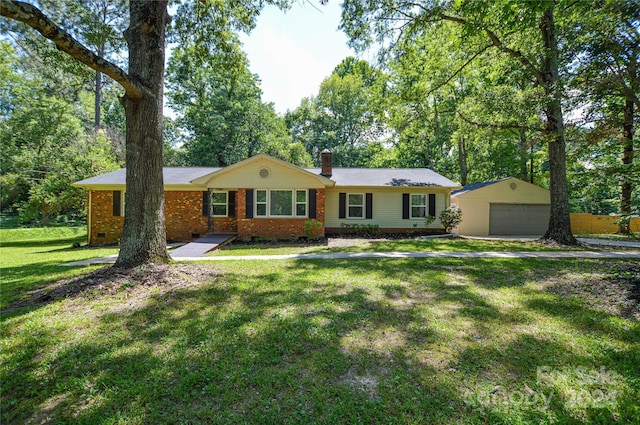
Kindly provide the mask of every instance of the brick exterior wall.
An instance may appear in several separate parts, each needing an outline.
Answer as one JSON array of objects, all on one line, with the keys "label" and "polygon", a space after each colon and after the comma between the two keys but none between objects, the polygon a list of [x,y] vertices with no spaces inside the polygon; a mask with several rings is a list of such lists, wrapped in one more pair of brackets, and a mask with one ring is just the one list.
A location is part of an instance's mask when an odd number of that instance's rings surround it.
[{"label": "brick exterior wall", "polygon": [[121,238],[124,221],[124,217],[113,216],[113,191],[90,191],[91,200],[90,204],[92,209],[91,214],[91,225],[89,243],[91,245],[96,245],[111,244],[119,242]]},{"label": "brick exterior wall", "polygon": [[[237,234],[239,239],[247,240],[253,237],[283,239],[291,239],[305,236],[304,225],[308,218],[246,218],[246,189],[239,189],[236,200],[237,204]],[[316,220],[320,221],[324,225],[313,231],[313,236],[320,237],[324,237],[325,196],[325,189],[317,189],[316,196]]]},{"label": "brick exterior wall", "polygon": [[[246,189],[239,189],[236,196],[236,217],[216,217],[211,219],[212,231],[218,233],[237,233],[240,239],[250,239],[254,237],[288,239],[305,236],[304,225],[308,218],[262,218],[246,219]],[[202,215],[202,191],[165,191],[165,213],[167,233],[167,240],[190,240],[209,233],[209,218]],[[113,191],[90,191],[88,195],[91,199],[91,226],[89,244],[94,245],[114,244],[121,240],[124,217],[113,216]],[[316,197],[316,219],[324,224],[325,208],[325,189],[318,189]],[[314,230],[313,235],[319,237],[324,236],[324,226]]]},{"label": "brick exterior wall", "polygon": [[202,215],[202,191],[165,191],[165,218],[166,224],[167,240],[188,240],[193,239],[192,235],[199,235],[203,236],[208,233],[208,217]]}]

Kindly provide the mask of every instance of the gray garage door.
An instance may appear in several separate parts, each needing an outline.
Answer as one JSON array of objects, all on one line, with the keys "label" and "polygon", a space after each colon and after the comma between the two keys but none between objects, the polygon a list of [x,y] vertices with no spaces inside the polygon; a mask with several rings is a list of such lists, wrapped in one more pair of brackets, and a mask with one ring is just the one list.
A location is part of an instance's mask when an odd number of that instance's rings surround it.
[{"label": "gray garage door", "polygon": [[517,204],[490,204],[490,222],[489,235],[531,235],[542,236],[546,231],[548,226],[550,210],[550,205]]}]

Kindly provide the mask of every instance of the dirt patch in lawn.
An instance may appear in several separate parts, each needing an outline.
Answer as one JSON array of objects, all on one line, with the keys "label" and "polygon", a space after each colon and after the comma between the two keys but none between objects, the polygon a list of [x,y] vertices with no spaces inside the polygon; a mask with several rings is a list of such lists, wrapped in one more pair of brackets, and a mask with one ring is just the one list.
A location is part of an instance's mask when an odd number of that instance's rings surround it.
[{"label": "dirt patch in lawn", "polygon": [[121,269],[113,267],[106,267],[78,277],[62,279],[30,292],[28,297],[11,304],[2,312],[9,313],[19,308],[30,307],[39,307],[61,299],[79,297],[94,298],[106,294],[113,294],[120,291],[126,291],[130,296],[135,296],[142,292],[148,293],[153,288],[163,292],[179,289],[215,280],[217,273],[214,267],[187,263],[177,263],[175,264],[150,264],[130,269]]},{"label": "dirt patch in lawn", "polygon": [[640,262],[616,264],[603,273],[590,273],[578,275],[567,275],[554,277],[549,280],[546,286],[547,290],[558,295],[575,297],[586,303],[590,307],[603,310],[608,313],[634,319],[640,322]]}]

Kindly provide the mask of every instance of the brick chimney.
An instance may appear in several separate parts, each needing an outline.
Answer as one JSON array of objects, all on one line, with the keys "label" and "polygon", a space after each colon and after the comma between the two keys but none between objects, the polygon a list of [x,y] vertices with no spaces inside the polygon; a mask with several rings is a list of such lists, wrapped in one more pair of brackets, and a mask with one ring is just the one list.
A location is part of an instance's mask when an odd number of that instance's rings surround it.
[{"label": "brick chimney", "polygon": [[321,164],[322,168],[320,174],[325,177],[329,177],[328,178],[332,176],[332,152],[327,149],[326,149],[321,152]]}]

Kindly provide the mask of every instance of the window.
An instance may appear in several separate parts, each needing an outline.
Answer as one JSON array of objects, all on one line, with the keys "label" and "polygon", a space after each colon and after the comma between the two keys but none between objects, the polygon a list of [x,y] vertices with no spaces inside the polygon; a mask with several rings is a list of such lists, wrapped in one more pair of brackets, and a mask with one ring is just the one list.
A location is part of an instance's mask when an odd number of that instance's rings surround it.
[{"label": "window", "polygon": [[307,190],[256,190],[256,200],[255,205],[256,217],[307,217]]},{"label": "window", "polygon": [[306,211],[307,205],[306,203],[307,199],[307,191],[305,190],[297,190],[296,193],[296,216],[301,216],[303,217],[307,215]]},{"label": "window", "polygon": [[409,194],[404,194],[404,207],[403,218],[420,219],[426,218],[428,216],[435,217],[436,213],[436,194],[411,194],[409,199]]},{"label": "window", "polygon": [[267,191],[265,190],[256,190],[256,216],[267,216]]},{"label": "window", "polygon": [[270,216],[293,216],[293,191],[289,190],[270,190],[270,206],[269,210]]},{"label": "window", "polygon": [[427,211],[427,196],[423,194],[411,194],[411,218],[425,218]]},{"label": "window", "polygon": [[228,204],[227,199],[227,192],[211,192],[211,208],[212,216],[217,217],[226,217],[227,215]]},{"label": "window", "polygon": [[347,194],[347,218],[364,218],[364,194]]}]

